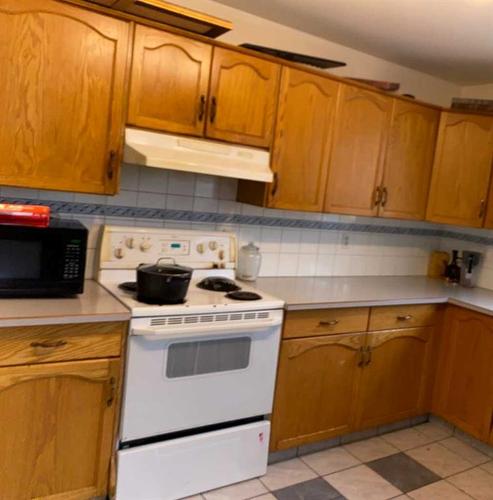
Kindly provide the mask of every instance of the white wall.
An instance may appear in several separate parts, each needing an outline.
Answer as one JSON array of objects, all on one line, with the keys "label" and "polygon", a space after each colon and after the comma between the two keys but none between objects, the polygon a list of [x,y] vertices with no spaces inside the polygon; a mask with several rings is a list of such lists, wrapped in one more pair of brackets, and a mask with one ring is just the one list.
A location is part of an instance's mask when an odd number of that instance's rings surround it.
[{"label": "white wall", "polygon": [[174,0],[175,3],[232,21],[234,25],[233,31],[222,36],[219,40],[237,45],[244,42],[249,42],[342,61],[347,63],[346,67],[331,70],[335,75],[394,81],[402,83],[399,93],[411,93],[418,99],[445,106],[450,106],[451,98],[462,95],[460,86],[382,59],[306,33],[218,3],[212,0]]}]

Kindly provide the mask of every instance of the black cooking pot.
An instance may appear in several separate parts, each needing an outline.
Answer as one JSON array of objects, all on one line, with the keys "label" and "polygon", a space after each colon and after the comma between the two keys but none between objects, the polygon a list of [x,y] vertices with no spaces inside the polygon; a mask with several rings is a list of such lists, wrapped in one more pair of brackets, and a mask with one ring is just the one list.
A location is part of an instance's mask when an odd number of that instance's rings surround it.
[{"label": "black cooking pot", "polygon": [[154,304],[175,304],[184,302],[188,289],[192,275],[193,269],[175,264],[172,259],[165,259],[172,261],[172,264],[161,263],[164,259],[159,259],[155,265],[141,264],[137,269],[137,300],[143,302]]}]

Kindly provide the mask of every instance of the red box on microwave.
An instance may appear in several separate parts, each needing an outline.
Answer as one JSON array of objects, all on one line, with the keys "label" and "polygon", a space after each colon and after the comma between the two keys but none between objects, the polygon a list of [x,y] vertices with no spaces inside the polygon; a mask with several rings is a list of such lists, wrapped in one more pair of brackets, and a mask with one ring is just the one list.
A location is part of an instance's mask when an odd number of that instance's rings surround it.
[{"label": "red box on microwave", "polygon": [[21,225],[40,227],[46,227],[49,225],[50,217],[50,208],[47,206],[13,204],[4,204],[0,203],[0,224]]}]

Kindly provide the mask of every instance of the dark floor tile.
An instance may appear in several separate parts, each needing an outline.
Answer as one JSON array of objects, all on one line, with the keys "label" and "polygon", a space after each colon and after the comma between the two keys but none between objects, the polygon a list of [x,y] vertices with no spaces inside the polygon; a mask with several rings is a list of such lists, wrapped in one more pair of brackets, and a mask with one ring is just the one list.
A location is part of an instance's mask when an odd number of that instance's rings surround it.
[{"label": "dark floor tile", "polygon": [[431,471],[410,457],[403,453],[399,453],[376,460],[365,464],[380,475],[396,487],[405,493],[440,480],[441,478]]},{"label": "dark floor tile", "polygon": [[344,497],[334,488],[321,478],[315,479],[296,484],[273,492],[271,493],[279,500],[344,500]]}]

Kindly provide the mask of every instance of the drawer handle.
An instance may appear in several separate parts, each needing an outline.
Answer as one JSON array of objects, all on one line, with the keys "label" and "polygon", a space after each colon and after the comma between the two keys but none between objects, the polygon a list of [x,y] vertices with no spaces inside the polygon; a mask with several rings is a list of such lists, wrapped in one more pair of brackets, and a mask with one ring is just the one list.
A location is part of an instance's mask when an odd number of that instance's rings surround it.
[{"label": "drawer handle", "polygon": [[63,340],[57,340],[59,341],[49,342],[50,341],[33,342],[31,343],[31,347],[36,348],[46,348],[48,349],[53,348],[57,348],[65,346],[67,342]]},{"label": "drawer handle", "polygon": [[338,324],[339,322],[338,320],[334,319],[335,320],[323,321],[323,320],[319,322],[319,326],[334,326]]},{"label": "drawer handle", "polygon": [[408,321],[412,319],[414,317],[411,315],[398,315],[397,318],[398,321]]}]

